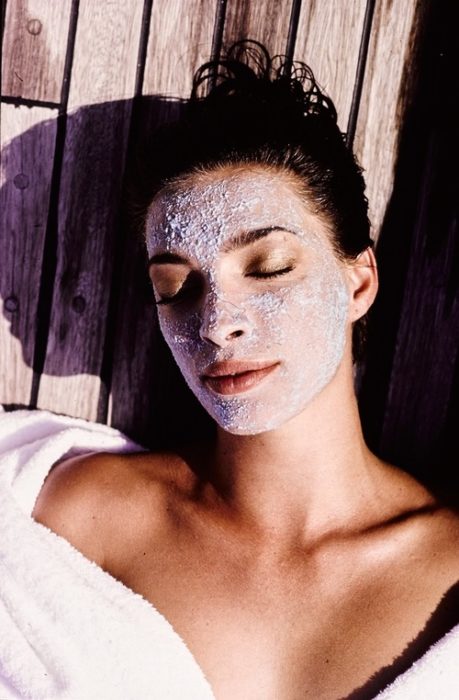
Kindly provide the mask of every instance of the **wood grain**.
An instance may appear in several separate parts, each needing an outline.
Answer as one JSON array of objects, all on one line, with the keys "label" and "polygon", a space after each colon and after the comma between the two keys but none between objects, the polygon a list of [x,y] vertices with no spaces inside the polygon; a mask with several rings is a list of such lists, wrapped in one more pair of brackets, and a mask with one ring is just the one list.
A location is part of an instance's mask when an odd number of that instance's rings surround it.
[{"label": "wood grain", "polygon": [[45,367],[39,389],[38,406],[89,419],[96,419],[100,387],[100,375],[103,356],[107,314],[112,274],[113,244],[117,230],[119,205],[131,111],[131,100],[120,99],[134,94],[137,49],[141,25],[142,3],[137,0],[113,0],[109,3],[96,3],[85,0],[80,4],[69,104],[73,111],[68,116],[60,186],[57,270]]},{"label": "wood grain", "polygon": [[66,52],[71,0],[60,0],[54,3],[47,0],[15,0],[7,3],[5,20],[2,71],[2,94],[5,95],[52,102],[59,102],[60,98]]},{"label": "wood grain", "polygon": [[459,453],[457,435],[459,400],[459,237],[457,157],[459,143],[457,90],[451,88],[456,78],[459,53],[457,39],[458,7],[454,4],[431,3],[428,17],[420,19],[424,23],[422,47],[416,62],[410,57],[417,83],[413,102],[405,118],[406,98],[402,92],[398,137],[401,141],[396,166],[395,186],[380,242],[380,251],[396,270],[400,257],[403,262],[403,295],[399,305],[394,305],[397,313],[396,342],[392,350],[387,399],[381,429],[381,446],[391,459],[439,485],[448,499],[459,495]]},{"label": "wood grain", "polygon": [[111,0],[102,3],[89,0],[80,0],[78,20],[68,107],[70,111],[81,105],[98,104],[109,101],[132,98],[134,90],[143,5],[142,0]]},{"label": "wood grain", "polygon": [[228,3],[226,19],[223,37],[223,44],[227,47],[236,41],[247,38],[256,40],[265,45],[271,55],[284,54],[286,50],[292,0],[233,0]]},{"label": "wood grain", "polygon": [[299,20],[295,54],[295,59],[303,61],[311,67],[318,83],[333,100],[338,114],[338,122],[342,131],[346,131],[356,72],[366,4],[366,0],[353,0],[344,3],[340,0],[327,0],[327,2],[310,2],[302,4]]},{"label": "wood grain", "polygon": [[[382,430],[382,441],[387,451],[398,453],[401,457],[428,468],[432,476],[440,466],[435,460],[426,464],[426,459],[434,459],[433,446],[439,447],[439,439],[446,423],[455,375],[459,362],[459,293],[457,281],[457,221],[452,220],[448,230],[435,230],[433,234],[436,240],[435,248],[429,250],[426,232],[427,217],[422,216],[416,228],[410,253],[405,290]],[[427,181],[425,195],[427,199],[432,195]],[[435,223],[431,220],[430,227],[435,228]]]},{"label": "wood grain", "polygon": [[[157,358],[158,333],[151,291],[145,265],[145,250],[132,231],[128,212],[125,227],[129,232],[127,239],[120,281],[121,290],[118,308],[113,356],[111,391],[109,405],[109,423],[140,440],[146,439],[154,423],[153,418],[158,410],[155,389],[158,372],[162,371]],[[153,5],[143,87],[144,95],[163,96],[152,100],[144,98],[139,113],[139,123],[132,146],[134,151],[143,135],[165,121],[173,120],[177,114],[177,98],[189,97],[194,71],[210,58],[217,0],[188,0],[174,3],[169,0],[156,0]]]},{"label": "wood grain", "polygon": [[56,131],[55,111],[37,107],[31,108],[2,105],[2,164],[0,187],[0,209],[2,213],[2,224],[0,236],[0,247],[2,258],[0,269],[0,294],[1,302],[0,325],[0,376],[2,380],[0,391],[0,402],[29,405],[36,330],[37,307],[43,250],[47,220]]},{"label": "wood grain", "polygon": [[193,74],[200,65],[210,59],[216,6],[216,0],[154,0],[152,12],[143,89],[143,94],[187,98],[190,93]]},{"label": "wood grain", "polygon": [[109,404],[108,423],[127,433],[140,442],[146,442],[154,424],[154,417],[159,408],[155,391],[155,385],[158,376],[164,369],[158,358],[157,348],[159,332],[152,292],[146,270],[146,252],[138,237],[133,234],[128,239],[120,283],[120,300],[114,345],[113,372]]},{"label": "wood grain", "polygon": [[[97,417],[109,309],[117,297],[110,350],[112,372],[108,422],[142,440],[158,427],[165,404],[156,392],[158,383],[173,396],[170,422],[179,421],[176,403],[182,402],[180,391],[164,367],[141,243],[129,234],[117,250],[122,262],[114,268],[114,240],[132,229],[128,211],[120,218],[123,176],[127,152],[144,0],[80,1],[59,192],[57,267],[45,368],[39,387],[38,407],[91,419]],[[2,137],[4,141],[1,199],[5,223],[2,240],[0,339],[0,375],[5,378],[0,399],[4,403],[29,403],[36,333],[37,305],[56,136],[54,114],[44,109],[3,106]],[[450,273],[451,239],[437,257],[426,256],[420,230],[413,242],[382,434],[386,444],[399,442],[401,429],[405,434],[407,450],[419,455],[442,430],[458,361],[457,336],[450,328],[459,326],[459,300],[447,298],[443,283]],[[366,170],[373,234],[376,239],[391,194],[398,155],[399,135],[410,99],[414,61],[424,14],[422,0],[408,0],[404,3],[382,0],[376,4],[355,142],[357,154]],[[195,68],[210,57],[218,0],[153,0],[143,88],[143,94],[168,97],[140,110],[142,128],[147,130],[176,115],[179,98],[188,97]],[[71,0],[9,0],[7,4],[2,81],[4,95],[36,100],[59,102],[67,45]],[[311,65],[317,80],[336,103],[341,130],[346,130],[367,0],[302,2],[294,57]],[[223,36],[224,46],[245,37],[262,41],[272,54],[286,52],[292,0],[228,0]],[[436,389],[435,401],[419,387],[419,375]]]},{"label": "wood grain", "polygon": [[369,52],[355,139],[355,150],[358,158],[366,172],[367,192],[372,230],[372,237],[377,240],[386,208],[392,189],[397,158],[399,132],[411,92],[415,51],[423,16],[421,0],[408,0],[402,4],[387,0],[382,0],[376,7],[369,47]]},{"label": "wood grain", "polygon": [[[136,210],[135,184],[140,180],[134,157],[129,168],[126,202],[122,229],[127,232],[117,284],[119,297],[113,341],[112,378],[109,402],[109,424],[124,431],[143,444],[156,447],[163,439],[172,437],[181,439],[187,434],[195,437],[195,428],[199,428],[203,410],[188,390],[160,335],[150,279],[147,270],[147,255],[140,231],[136,228],[133,214]],[[180,103],[144,98],[136,112],[136,123],[132,148],[133,153],[143,144],[147,134],[166,118],[172,121],[180,115]]]}]

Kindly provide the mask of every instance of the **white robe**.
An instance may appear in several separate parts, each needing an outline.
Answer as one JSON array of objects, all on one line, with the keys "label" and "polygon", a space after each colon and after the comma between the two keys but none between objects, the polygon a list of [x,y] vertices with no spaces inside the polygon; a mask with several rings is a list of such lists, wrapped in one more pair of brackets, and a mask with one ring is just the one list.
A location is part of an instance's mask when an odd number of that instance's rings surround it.
[{"label": "white robe", "polygon": [[[31,513],[42,485],[53,464],[64,457],[94,451],[131,452],[143,449],[118,431],[103,425],[41,411],[0,412],[0,700],[26,698],[36,700],[215,700],[210,684],[185,643],[162,614],[151,604],[85,557],[68,542],[31,518]],[[459,629],[458,625],[435,644],[403,674],[377,696],[379,700],[459,700]]]}]

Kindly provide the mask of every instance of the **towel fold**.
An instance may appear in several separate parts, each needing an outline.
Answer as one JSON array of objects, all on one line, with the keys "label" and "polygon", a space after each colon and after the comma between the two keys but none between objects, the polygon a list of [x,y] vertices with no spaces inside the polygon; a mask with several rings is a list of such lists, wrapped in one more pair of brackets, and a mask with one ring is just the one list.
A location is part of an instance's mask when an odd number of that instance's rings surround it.
[{"label": "towel fold", "polygon": [[[0,700],[22,698],[44,700],[215,700],[211,687],[189,649],[167,620],[154,606],[86,558],[68,542],[31,518],[31,513],[42,485],[53,464],[65,457],[94,451],[131,452],[143,449],[118,431],[103,425],[42,411],[0,412]],[[459,625],[446,635],[384,691],[377,696],[379,700],[457,700],[459,696]]]},{"label": "towel fold", "polygon": [[56,461],[67,456],[94,451],[130,452],[142,449],[119,432],[109,427],[42,411],[0,412],[0,699],[27,698],[34,700],[135,700],[145,699],[189,700],[213,700],[213,693],[199,666],[185,644],[166,619],[147,601],[87,559],[63,538],[33,520],[30,515],[44,479]]}]

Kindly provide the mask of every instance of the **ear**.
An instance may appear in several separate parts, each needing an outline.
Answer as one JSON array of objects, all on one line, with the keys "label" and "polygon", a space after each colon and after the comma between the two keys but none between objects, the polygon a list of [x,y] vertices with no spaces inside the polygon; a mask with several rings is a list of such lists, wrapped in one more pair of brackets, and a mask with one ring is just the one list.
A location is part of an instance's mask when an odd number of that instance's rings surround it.
[{"label": "ear", "polygon": [[348,285],[350,293],[349,312],[349,319],[352,323],[365,315],[375,299],[378,288],[378,276],[377,265],[374,253],[371,247],[368,247],[353,261],[348,264],[347,269]]}]

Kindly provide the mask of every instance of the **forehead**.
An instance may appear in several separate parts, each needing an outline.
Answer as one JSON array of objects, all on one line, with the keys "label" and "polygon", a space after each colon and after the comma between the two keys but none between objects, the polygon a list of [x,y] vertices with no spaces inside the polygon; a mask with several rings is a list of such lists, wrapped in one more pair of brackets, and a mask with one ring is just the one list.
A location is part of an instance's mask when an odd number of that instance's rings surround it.
[{"label": "forehead", "polygon": [[324,243],[329,237],[328,230],[323,218],[314,213],[297,190],[293,178],[286,174],[265,169],[245,169],[223,168],[218,170],[192,176],[171,188],[165,188],[154,199],[148,210],[146,225],[146,241],[149,254],[156,250],[184,250],[195,256],[200,254],[206,257],[213,252],[217,252],[229,238],[248,230],[275,226],[284,227],[304,238]]}]

